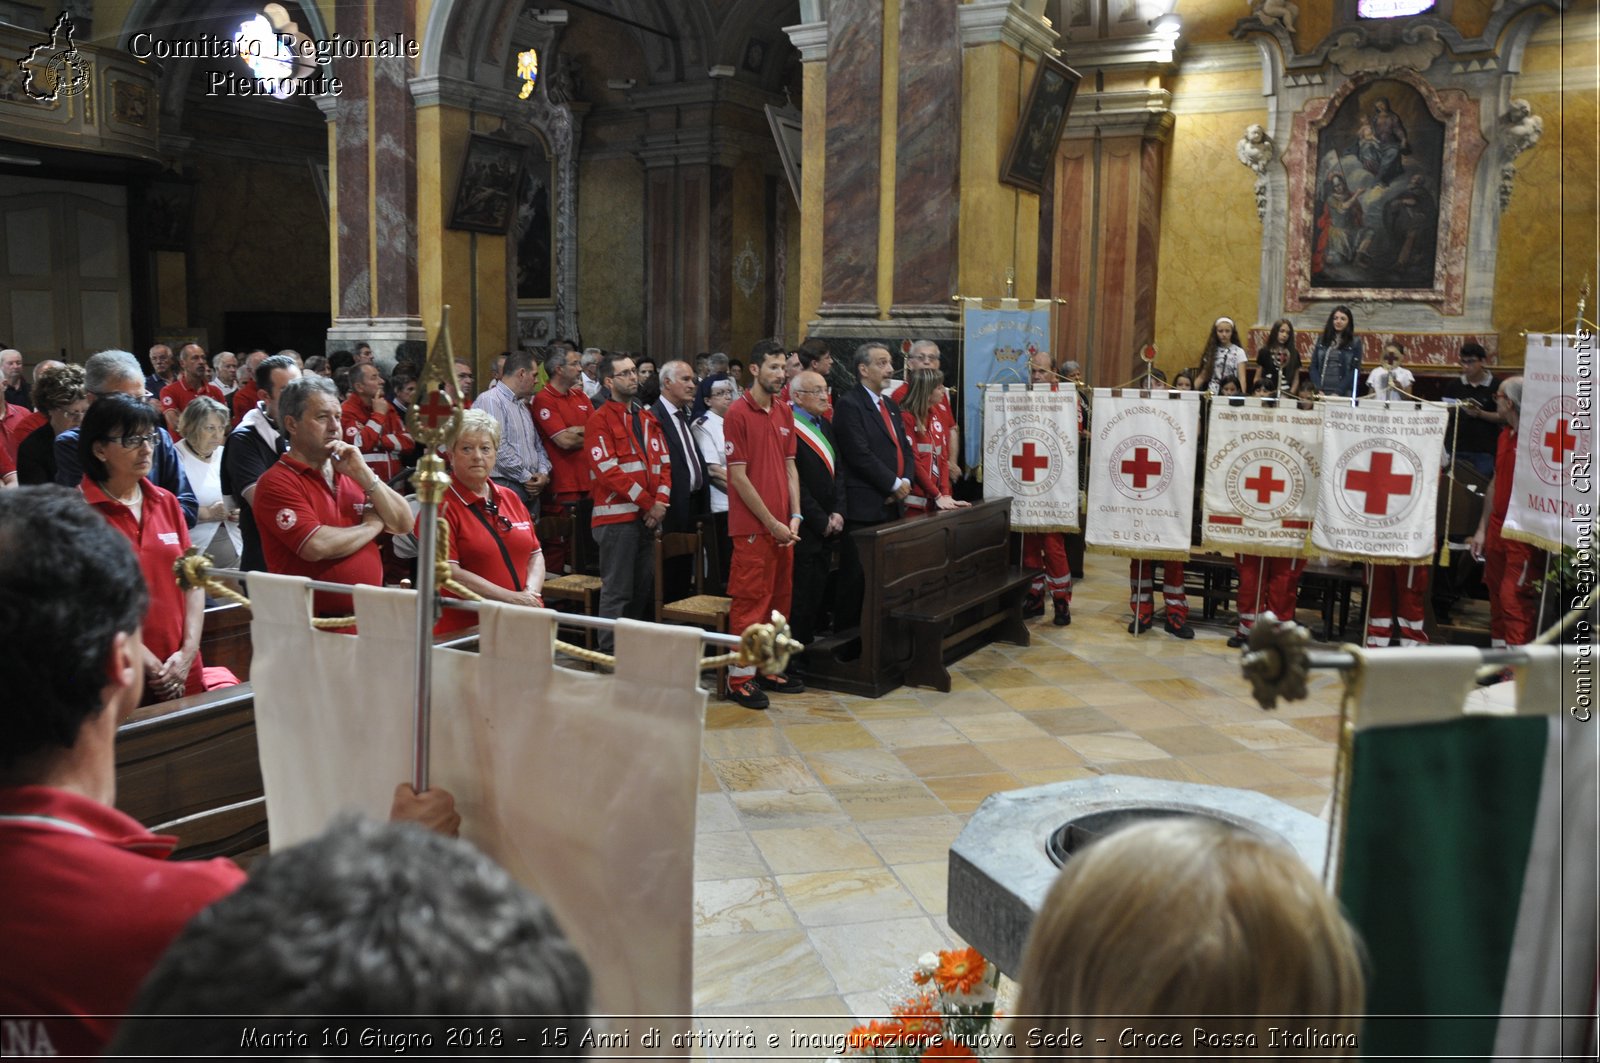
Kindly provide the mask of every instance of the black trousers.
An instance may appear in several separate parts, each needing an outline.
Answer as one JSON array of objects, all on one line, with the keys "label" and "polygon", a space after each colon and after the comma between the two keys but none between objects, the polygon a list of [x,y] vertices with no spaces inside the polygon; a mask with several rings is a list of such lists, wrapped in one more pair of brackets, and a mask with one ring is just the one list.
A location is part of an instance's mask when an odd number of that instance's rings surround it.
[{"label": "black trousers", "polygon": [[794,572],[791,606],[790,627],[796,640],[808,646],[814,641],[823,617],[833,542],[838,540],[818,537],[802,530],[801,540],[794,547]]}]

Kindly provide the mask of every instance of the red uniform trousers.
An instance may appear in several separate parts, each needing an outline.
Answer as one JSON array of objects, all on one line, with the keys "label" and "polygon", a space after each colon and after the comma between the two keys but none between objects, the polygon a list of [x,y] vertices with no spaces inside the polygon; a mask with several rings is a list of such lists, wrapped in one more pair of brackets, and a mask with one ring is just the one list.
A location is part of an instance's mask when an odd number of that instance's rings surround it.
[{"label": "red uniform trousers", "polygon": [[1130,560],[1130,606],[1137,620],[1142,624],[1148,624],[1153,619],[1153,591],[1155,566],[1162,567],[1163,578],[1162,592],[1168,620],[1175,626],[1186,624],[1189,611],[1184,583],[1184,563],[1174,561],[1159,561],[1135,558]]},{"label": "red uniform trousers", "polygon": [[1299,581],[1307,562],[1303,558],[1271,557],[1259,555],[1237,554],[1235,558],[1239,578],[1237,634],[1247,637],[1260,613],[1271,611],[1279,620],[1292,621],[1295,615]]},{"label": "red uniform trousers", "polygon": [[[552,577],[564,574],[568,553],[568,545],[566,537],[568,522],[564,519],[556,525],[561,530],[556,534],[541,537],[540,541],[545,557],[547,574]],[[541,515],[547,517],[553,516],[570,517],[587,494],[582,492],[557,494],[547,491],[542,498]]]},{"label": "red uniform trousers", "polygon": [[[731,599],[728,631],[741,634],[752,624],[769,623],[773,610],[788,617],[791,606],[794,553],[792,546],[780,546],[770,534],[759,533],[733,537],[733,552],[728,583],[728,594]],[[730,679],[737,680],[754,674],[754,667],[732,666],[729,670]]]},{"label": "red uniform trousers", "polygon": [[1367,587],[1368,621],[1366,646],[1381,647],[1389,645],[1394,624],[1397,620],[1400,644],[1407,646],[1429,644],[1429,639],[1424,629],[1424,596],[1429,588],[1431,562],[1407,565],[1367,565]]},{"label": "red uniform trousers", "polygon": [[1489,595],[1491,613],[1490,622],[1491,643],[1494,648],[1527,645],[1537,635],[1538,623],[1537,594],[1533,586],[1535,575],[1542,570],[1542,551],[1527,543],[1505,539],[1502,533],[1503,521],[1491,517],[1487,531],[1484,553],[1485,561],[1484,579]]},{"label": "red uniform trousers", "polygon": [[1062,533],[1048,532],[1027,532],[1022,537],[1022,565],[1035,571],[1029,594],[1036,600],[1042,601],[1047,585],[1053,600],[1071,603],[1073,582],[1067,554],[1065,537]]}]

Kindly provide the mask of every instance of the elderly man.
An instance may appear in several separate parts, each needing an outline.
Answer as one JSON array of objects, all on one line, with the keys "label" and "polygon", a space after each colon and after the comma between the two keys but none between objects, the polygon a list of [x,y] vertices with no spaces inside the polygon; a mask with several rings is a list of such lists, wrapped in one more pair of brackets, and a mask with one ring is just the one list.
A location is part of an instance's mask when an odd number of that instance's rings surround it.
[{"label": "elderly man", "polygon": [[179,351],[180,377],[161,391],[159,399],[166,429],[173,435],[178,435],[182,412],[195,397],[204,396],[223,403],[225,397],[220,388],[208,381],[209,366],[205,350],[199,344],[186,344]]},{"label": "elderly man", "polygon": [[158,400],[163,389],[177,378],[178,373],[171,347],[162,343],[158,343],[149,348],[148,355],[152,371],[144,380],[144,389],[153,398]]},{"label": "elderly man", "polygon": [[1473,556],[1485,561],[1484,582],[1489,593],[1491,645],[1496,648],[1526,645],[1538,634],[1538,596],[1533,583],[1544,570],[1544,553],[1530,544],[1505,538],[1502,530],[1509,507],[1519,434],[1524,378],[1516,375],[1503,381],[1496,392],[1497,410],[1504,424],[1497,443],[1496,468],[1487,490],[1488,501],[1470,545]]},{"label": "elderly man", "polygon": [[596,407],[605,401],[597,398],[604,383],[598,375],[599,365],[604,353],[600,348],[590,347],[584,349],[580,358],[581,377],[580,384],[585,394]]},{"label": "elderly man", "polygon": [[[660,397],[649,409],[663,429],[670,457],[671,491],[668,510],[661,528],[664,533],[691,533],[709,511],[709,479],[702,456],[692,434],[691,411],[696,390],[696,381],[689,362],[674,359],[662,366],[659,375]],[[669,561],[661,575],[666,600],[675,601],[688,596],[692,591],[696,558],[683,556]]]},{"label": "elderly man", "polygon": [[341,407],[342,428],[346,441],[358,447],[365,462],[386,483],[403,471],[403,455],[413,447],[414,443],[405,426],[403,414],[384,398],[384,379],[375,364],[363,363],[353,367],[350,374],[351,393]]},{"label": "elderly man", "polygon": [[[0,1005],[8,1053],[98,1055],[158,957],[197,912],[244,883],[244,872],[227,859],[167,862],[177,839],[152,833],[116,808],[116,728],[138,704],[145,684],[141,626],[149,601],[140,565],[127,539],[83,502],[78,492],[47,485],[0,493],[0,634],[8,701],[0,720],[0,881],[7,883],[0,924],[8,961],[0,966]],[[396,791],[391,817],[413,819],[449,834],[460,826],[449,793],[437,789],[417,795],[403,784]]]},{"label": "elderly man", "polygon": [[808,646],[819,629],[824,604],[831,550],[844,528],[841,468],[831,422],[826,415],[830,408],[828,387],[821,373],[807,370],[795,379],[791,391],[797,440],[795,463],[799,479],[801,523],[799,541],[795,544],[794,583],[790,620],[795,639]]},{"label": "elderly man", "polygon": [[260,397],[257,391],[256,374],[259,366],[269,355],[264,349],[254,349],[245,355],[242,370],[242,380],[239,387],[229,399],[232,412],[232,425],[236,427],[249,410],[254,409]]},{"label": "elderly man", "polygon": [[538,386],[538,375],[532,353],[520,349],[508,354],[502,377],[474,400],[474,408],[489,413],[501,425],[501,441],[492,478],[516,493],[532,513],[538,510],[538,499],[550,481],[552,463],[541,440],[529,403]]},{"label": "elderly man", "polygon": [[31,389],[24,373],[24,360],[21,351],[9,349],[0,350],[0,381],[3,381],[4,398],[5,404],[31,409]]},{"label": "elderly man", "polygon": [[[136,358],[127,351],[110,350],[96,353],[84,362],[84,387],[92,403],[108,395],[123,394],[142,401],[148,401],[143,372]],[[148,479],[176,495],[190,527],[197,521],[198,502],[184,471],[173,441],[166,429],[158,427],[152,467]],[[83,475],[79,457],[79,428],[73,427],[57,435],[54,442],[57,484],[77,489]]]},{"label": "elderly man", "polygon": [[915,466],[915,453],[907,436],[898,404],[881,393],[892,371],[892,359],[886,345],[871,340],[857,347],[851,364],[858,384],[836,397],[833,425],[842,469],[845,529],[838,579],[838,607],[835,614],[837,630],[859,626],[864,587],[862,567],[850,532],[898,518],[902,513],[903,501],[910,492]]},{"label": "elderly man", "polygon": [[[414,518],[407,502],[367,466],[358,447],[342,441],[340,407],[335,385],[320,377],[304,376],[285,385],[278,397],[278,416],[289,443],[288,451],[257,480],[253,506],[264,518],[257,523],[268,571],[348,584],[382,584],[383,570],[376,539],[383,531],[395,535],[411,532]],[[347,616],[353,607],[349,596],[318,593],[315,605],[320,615]]]},{"label": "elderly man", "polygon": [[[938,403],[932,408],[931,417],[941,422],[947,439],[946,458],[952,482],[959,480],[963,474],[960,462],[960,430],[953,413],[948,391],[941,393]],[[941,355],[938,345],[933,341],[924,339],[914,341],[905,358],[905,369],[908,375],[912,369],[942,370]],[[909,383],[901,382],[889,395],[898,403],[902,403],[909,390]]]},{"label": "elderly man", "polygon": [[227,399],[238,389],[238,357],[231,351],[220,351],[212,357],[212,364],[213,381]]},{"label": "elderly man", "polygon": [[[755,379],[747,394],[730,407],[725,427],[729,494],[729,532],[735,543],[728,588],[730,600],[729,631],[742,632],[753,624],[766,622],[774,612],[789,615],[794,567],[793,544],[798,540],[802,518],[796,461],[795,421],[791,408],[776,397],[783,385],[786,355],[782,350],[771,350],[751,356]],[[801,679],[783,674],[758,674],[755,667],[736,665],[729,668],[729,699],[750,709],[768,708],[767,692],[790,694],[805,690]]]},{"label": "elderly man", "polygon": [[[548,383],[535,394],[532,407],[535,422],[551,467],[550,489],[543,494],[543,513],[550,515],[571,515],[589,494],[589,473],[584,451],[586,426],[594,408],[578,383],[581,373],[579,353],[560,347],[551,347],[544,366]],[[559,574],[564,571],[569,545],[563,533],[541,538],[548,572]]]},{"label": "elderly man", "polygon": [[301,376],[301,370],[287,357],[275,356],[261,361],[256,370],[256,389],[262,397],[256,407],[247,412],[225,441],[220,486],[238,505],[242,541],[241,568],[250,571],[265,571],[266,565],[254,512],[255,491],[259,479],[287,449],[288,441],[278,422],[277,399],[284,386]]},{"label": "elderly man", "polygon": [[[632,359],[616,353],[602,359],[597,371],[614,400],[595,409],[587,424],[585,436],[593,506],[591,528],[599,553],[601,589],[598,611],[602,617],[648,619],[654,588],[654,538],[667,514],[672,482],[668,447],[660,425],[649,411],[642,410],[636,401],[639,381]],[[602,650],[609,653],[613,642],[611,632],[603,631],[598,639]]]}]

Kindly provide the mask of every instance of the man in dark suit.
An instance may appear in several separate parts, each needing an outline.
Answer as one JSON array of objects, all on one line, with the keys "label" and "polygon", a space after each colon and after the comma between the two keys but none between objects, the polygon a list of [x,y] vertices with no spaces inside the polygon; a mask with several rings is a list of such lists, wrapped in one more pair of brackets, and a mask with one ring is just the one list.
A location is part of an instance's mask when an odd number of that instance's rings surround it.
[{"label": "man in dark suit", "polygon": [[796,464],[799,477],[802,522],[799,542],[795,546],[791,625],[794,636],[800,643],[809,645],[819,627],[825,599],[831,547],[843,530],[841,470],[832,427],[825,416],[829,408],[829,391],[824,377],[815,371],[802,371],[790,385],[797,437]]},{"label": "man in dark suit", "polygon": [[[669,448],[672,480],[669,507],[660,529],[664,533],[693,532],[697,523],[709,516],[709,476],[692,432],[689,416],[696,388],[692,369],[686,361],[676,360],[666,363],[659,371],[660,397],[650,410],[661,426]],[[662,574],[664,596],[670,601],[689,596],[694,573],[689,558],[679,558],[668,564]]]},{"label": "man in dark suit", "polygon": [[859,625],[864,592],[862,569],[851,532],[882,523],[901,517],[903,499],[909,494],[914,467],[914,451],[906,435],[898,405],[881,393],[893,370],[892,357],[884,344],[869,341],[857,347],[852,366],[858,384],[836,398],[832,423],[842,470],[844,538],[841,554],[835,627],[841,629]]}]

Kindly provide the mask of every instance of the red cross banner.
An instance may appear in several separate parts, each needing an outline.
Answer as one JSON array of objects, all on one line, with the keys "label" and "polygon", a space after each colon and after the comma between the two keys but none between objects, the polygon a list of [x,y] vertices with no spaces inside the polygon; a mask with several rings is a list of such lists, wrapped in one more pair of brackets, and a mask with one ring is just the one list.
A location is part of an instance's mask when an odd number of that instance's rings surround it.
[{"label": "red cross banner", "polygon": [[1322,413],[1257,398],[1212,400],[1208,422],[1203,498],[1202,547],[1220,552],[1299,557],[1305,555],[1320,483]]},{"label": "red cross banner", "polygon": [[1377,563],[1415,562],[1432,556],[1435,546],[1437,500],[1447,414],[1443,406],[1363,400],[1357,407],[1333,402],[1322,404],[1321,482],[1311,539],[1315,551],[1326,556]]},{"label": "red cross banner", "polygon": [[1128,389],[1095,389],[1093,407],[1095,418],[1092,435],[1086,527],[1086,543],[1109,548],[1118,555],[1163,560],[1186,560],[1190,555],[1199,418],[1200,395],[1193,392],[1144,392]]},{"label": "red cross banner", "polygon": [[[1565,547],[1592,547],[1596,497],[1594,487],[1594,336],[1586,331],[1574,336],[1531,334],[1527,336],[1522,403],[1511,498],[1503,529],[1504,536],[1556,552]],[[1509,471],[1497,468],[1497,476]]]},{"label": "red cross banner", "polygon": [[1074,385],[1019,385],[990,386],[984,389],[983,412],[984,496],[1011,498],[1011,528],[1024,531],[1076,531],[1080,529],[1078,462],[1078,397]]}]

